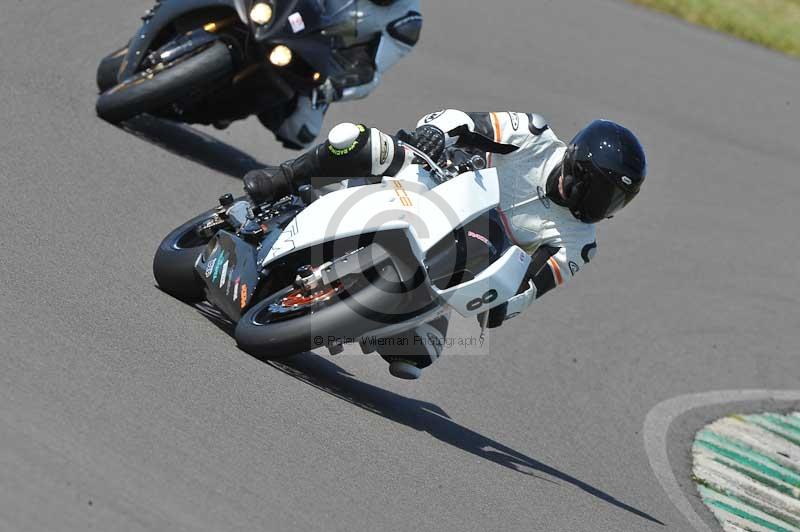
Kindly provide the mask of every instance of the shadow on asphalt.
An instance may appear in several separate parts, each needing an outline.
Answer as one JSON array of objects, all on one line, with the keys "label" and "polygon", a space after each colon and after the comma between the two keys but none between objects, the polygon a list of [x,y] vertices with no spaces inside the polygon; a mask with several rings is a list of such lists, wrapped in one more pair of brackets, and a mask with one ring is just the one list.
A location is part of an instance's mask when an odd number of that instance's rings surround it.
[{"label": "shadow on asphalt", "polygon": [[249,171],[267,166],[246,153],[214,137],[187,125],[158,118],[148,115],[140,115],[123,123],[121,129],[174,154],[235,178],[240,179]]},{"label": "shadow on asphalt", "polygon": [[[650,515],[622,502],[611,495],[583,481],[456,423],[437,405],[403,396],[360,381],[329,360],[311,353],[307,353],[280,361],[263,361],[267,364],[294,378],[370,412],[419,431],[426,432],[440,441],[514,471],[556,484],[560,481],[570,484],[599,499],[649,521],[664,526],[662,522]],[[536,472],[548,475],[555,481],[536,474]]]},{"label": "shadow on asphalt", "polygon": [[[315,388],[389,420],[429,434],[442,442],[511,470],[554,484],[560,481],[570,484],[599,499],[651,522],[664,526],[665,524],[652,516],[619,500],[611,495],[583,481],[459,424],[452,420],[445,411],[435,404],[406,397],[358,380],[352,375],[327,358],[311,353],[305,353],[281,361],[261,360],[266,364],[286,374]],[[211,304],[205,302],[195,305],[196,310],[233,339],[235,325]],[[546,474],[549,478],[535,473]]]},{"label": "shadow on asphalt", "polygon": [[[225,333],[233,339],[235,338],[234,330],[235,332],[236,323],[231,320],[212,304],[206,301],[202,301],[193,305],[192,306],[203,316]],[[156,284],[156,289],[161,290],[157,285]]]}]

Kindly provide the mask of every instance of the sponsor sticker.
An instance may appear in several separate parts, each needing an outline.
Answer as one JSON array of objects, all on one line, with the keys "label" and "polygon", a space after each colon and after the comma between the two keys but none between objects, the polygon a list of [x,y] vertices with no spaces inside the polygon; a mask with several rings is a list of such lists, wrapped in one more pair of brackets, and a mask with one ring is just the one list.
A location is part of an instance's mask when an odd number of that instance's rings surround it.
[{"label": "sponsor sticker", "polygon": [[577,273],[578,273],[580,269],[577,263],[573,261],[569,261],[568,265],[571,273],[573,276]]},{"label": "sponsor sticker", "polygon": [[389,141],[386,135],[381,133],[380,138],[381,136],[380,157],[380,164],[383,165],[385,164],[388,158],[389,148]]},{"label": "sponsor sticker", "polygon": [[396,194],[400,200],[401,204],[406,207],[412,207],[413,204],[407,192],[400,181],[396,180],[392,182],[393,184]]},{"label": "sponsor sticker", "polygon": [[476,239],[482,242],[487,245],[491,245],[489,239],[485,237],[486,236],[474,232],[470,230],[469,232],[468,230],[468,237],[471,237]]},{"label": "sponsor sticker", "polygon": [[206,278],[207,278],[211,277],[217,259],[215,258],[209,261],[206,267],[205,274]]},{"label": "sponsor sticker", "polygon": [[302,15],[298,12],[296,12],[291,14],[288,18],[291,27],[294,33],[298,33],[304,30],[306,28]]},{"label": "sponsor sticker", "polygon": [[509,114],[513,130],[516,131],[519,129],[520,121],[518,113],[514,112],[510,112],[507,114]]},{"label": "sponsor sticker", "polygon": [[212,278],[212,283],[216,283],[219,276],[224,258],[224,252],[221,252],[219,256],[217,257],[216,262],[213,269]]},{"label": "sponsor sticker", "polygon": [[219,284],[219,288],[223,287],[227,279],[228,269],[229,265],[229,261],[225,261],[225,262],[222,267]]},{"label": "sponsor sticker", "polygon": [[350,153],[359,145],[359,141],[355,140],[352,144],[344,148],[338,149],[332,145],[328,144],[328,150],[332,155],[337,157],[344,156]]},{"label": "sponsor sticker", "polygon": [[430,114],[428,115],[424,118],[424,122],[425,124],[429,123],[443,115],[445,112],[445,110],[441,110]]},{"label": "sponsor sticker", "polygon": [[248,288],[247,284],[243,283],[242,282],[241,287],[240,308],[243,309],[246,307],[248,296]]}]

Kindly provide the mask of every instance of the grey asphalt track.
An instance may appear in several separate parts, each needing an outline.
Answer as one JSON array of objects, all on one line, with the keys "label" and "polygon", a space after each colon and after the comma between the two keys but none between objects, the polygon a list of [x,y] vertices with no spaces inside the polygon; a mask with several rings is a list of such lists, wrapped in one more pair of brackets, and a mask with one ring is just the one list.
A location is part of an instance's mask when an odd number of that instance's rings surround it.
[{"label": "grey asphalt track", "polygon": [[[150,266],[157,243],[173,227],[210,205],[220,193],[240,191],[240,181],[102,122],[94,116],[94,71],[99,58],[133,34],[145,0],[8,1],[0,21],[0,174],[3,194],[0,308],[0,530],[321,530],[588,531],[689,530],[689,525],[664,494],[648,462],[641,434],[645,416],[657,403],[678,395],[720,389],[799,389],[800,377],[798,204],[800,200],[800,62],[614,0],[504,1],[444,0],[424,3],[426,26],[421,44],[367,101],[332,108],[325,129],[342,120],[360,120],[388,130],[413,126],[417,116],[446,106],[471,110],[516,110],[542,113],[564,139],[599,115],[626,123],[639,134],[650,154],[650,177],[639,200],[599,230],[599,255],[562,294],[547,296],[526,314],[491,334],[488,355],[444,357],[415,384],[394,380],[381,359],[350,355],[307,354],[286,366],[265,364],[235,349],[234,341],[196,310],[155,289]],[[215,168],[233,174],[257,160],[274,163],[287,156],[252,119],[209,137],[162,131]],[[692,431],[678,429],[669,450],[677,472],[687,460]],[[475,321],[455,319],[455,336],[477,336]]]}]

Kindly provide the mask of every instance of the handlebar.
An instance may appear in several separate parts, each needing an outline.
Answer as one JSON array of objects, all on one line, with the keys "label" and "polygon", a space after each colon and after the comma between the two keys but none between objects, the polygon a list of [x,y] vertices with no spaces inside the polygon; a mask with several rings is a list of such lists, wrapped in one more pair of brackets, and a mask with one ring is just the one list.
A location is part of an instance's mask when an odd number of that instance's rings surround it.
[{"label": "handlebar", "polygon": [[425,162],[432,172],[438,179],[440,183],[456,177],[460,174],[477,170],[481,170],[486,168],[486,160],[479,155],[474,155],[466,162],[459,165],[451,165],[445,168],[440,166],[429,156],[421,150],[405,142],[397,140],[398,146],[406,149]]}]

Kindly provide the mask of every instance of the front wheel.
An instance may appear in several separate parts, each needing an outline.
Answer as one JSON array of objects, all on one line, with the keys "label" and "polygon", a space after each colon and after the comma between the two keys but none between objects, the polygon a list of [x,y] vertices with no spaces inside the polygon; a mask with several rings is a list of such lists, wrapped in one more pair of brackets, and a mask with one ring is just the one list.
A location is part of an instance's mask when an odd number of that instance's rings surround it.
[{"label": "front wheel", "polygon": [[171,232],[160,244],[153,261],[153,273],[158,286],[165,292],[181,300],[188,302],[196,302],[205,299],[204,285],[195,273],[194,267],[198,257],[204,249],[209,240],[198,235],[196,229],[203,222],[211,218],[215,211],[210,210],[181,225]]},{"label": "front wheel", "polygon": [[343,279],[320,289],[313,294],[305,294],[290,286],[266,298],[253,306],[238,321],[235,331],[235,336],[238,346],[248,353],[262,359],[276,359],[285,357],[357,338],[391,323],[394,312],[405,303],[404,296],[391,288],[399,282],[399,277],[393,266],[389,263],[377,267],[373,278],[358,276],[354,279]]},{"label": "front wheel", "polygon": [[122,122],[143,113],[155,111],[189,95],[196,96],[198,92],[204,91],[231,76],[234,68],[233,59],[227,45],[220,41],[215,41],[208,47],[182,56],[169,63],[159,65],[153,69],[140,72],[116,85],[99,96],[96,106],[97,114],[103,119],[112,123]]}]

